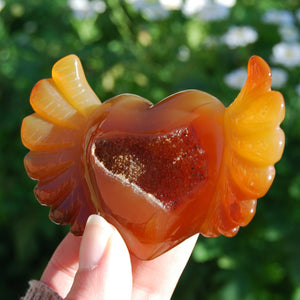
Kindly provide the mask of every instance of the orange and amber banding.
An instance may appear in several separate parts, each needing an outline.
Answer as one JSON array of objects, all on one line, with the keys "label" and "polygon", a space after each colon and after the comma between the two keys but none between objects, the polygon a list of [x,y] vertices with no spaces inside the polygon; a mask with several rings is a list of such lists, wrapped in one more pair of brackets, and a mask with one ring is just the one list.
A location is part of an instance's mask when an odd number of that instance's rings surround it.
[{"label": "orange and amber banding", "polygon": [[141,97],[131,94],[123,94],[101,103],[88,84],[79,59],[74,55],[70,55],[55,63],[52,72],[52,78],[39,81],[31,92],[30,102],[35,112],[23,120],[21,134],[23,143],[30,151],[25,158],[25,168],[31,178],[39,180],[34,192],[40,203],[51,207],[50,218],[58,224],[70,224],[73,234],[82,235],[89,214],[99,213],[115,226],[122,235],[131,253],[142,259],[153,259],[197,232],[208,237],[235,235],[240,227],[248,224],[255,214],[257,198],[264,196],[272,184],[275,174],[274,164],[281,158],[284,146],[284,133],[279,127],[284,118],[284,100],[279,92],[271,91],[271,73],[267,63],[255,55],[249,61],[247,82],[233,103],[227,108],[216,98],[204,92],[193,90],[183,91],[168,97],[156,105]]}]

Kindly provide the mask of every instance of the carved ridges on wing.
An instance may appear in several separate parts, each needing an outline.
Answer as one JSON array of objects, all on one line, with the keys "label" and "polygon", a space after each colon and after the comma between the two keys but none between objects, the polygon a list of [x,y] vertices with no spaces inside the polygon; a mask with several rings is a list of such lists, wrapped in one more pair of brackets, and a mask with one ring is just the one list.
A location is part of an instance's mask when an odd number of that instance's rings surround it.
[{"label": "carved ridges on wing", "polygon": [[[271,91],[271,85],[272,77],[270,68],[265,61],[255,55],[249,60],[248,69],[248,78],[245,85],[236,99],[226,110],[225,117],[226,137],[230,146],[229,153],[230,158],[228,166],[228,170],[234,180],[244,191],[250,197],[255,198],[263,196],[269,188],[273,180],[275,173],[273,165],[281,158],[283,151],[285,138],[283,132],[279,126],[284,119],[285,111],[284,100],[280,92]],[[254,188],[259,186],[261,189]]]},{"label": "carved ridges on wing", "polygon": [[90,87],[87,81],[80,61],[78,57],[74,55],[69,55],[60,60],[53,66],[52,73],[52,77],[56,85],[63,95],[74,108],[87,117],[89,115],[99,106],[100,102],[98,98]]},{"label": "carved ridges on wing", "polygon": [[54,222],[62,224],[71,224],[71,231],[76,234],[81,234],[86,220],[89,215],[96,212],[91,200],[90,192],[84,174],[83,156],[85,136],[89,125],[96,116],[95,112],[101,105],[100,101],[88,85],[79,59],[74,55],[69,55],[56,63],[52,70],[52,78],[39,81],[32,90],[30,101],[35,113],[25,118],[22,124],[21,135],[24,145],[31,150],[24,160],[26,170],[29,176],[39,181],[35,189],[35,194],[40,203],[51,207],[50,217]]},{"label": "carved ridges on wing", "polygon": [[221,233],[227,236],[232,236],[237,233],[239,226],[246,226],[253,217],[256,209],[256,199],[264,196],[272,184],[275,174],[274,164],[281,158],[284,146],[284,134],[280,127],[285,115],[284,99],[279,92],[271,91],[271,83],[272,79],[270,69],[266,62],[259,57],[255,56],[249,60],[248,69],[248,77],[245,85],[235,100],[225,111],[224,122],[226,145],[223,156],[223,162],[219,176],[213,202],[213,211],[209,211],[208,218],[214,222],[206,222],[208,236],[216,236]]},{"label": "carved ridges on wing", "polygon": [[225,126],[227,130],[227,138],[235,155],[248,162],[258,167],[266,167],[274,164],[281,158],[284,146],[284,133],[279,127],[284,118],[285,113],[284,100],[282,96],[279,92],[271,91],[271,72],[269,66],[261,58],[254,56],[249,60],[248,69],[248,78],[245,85],[236,99],[226,110],[225,115]]}]

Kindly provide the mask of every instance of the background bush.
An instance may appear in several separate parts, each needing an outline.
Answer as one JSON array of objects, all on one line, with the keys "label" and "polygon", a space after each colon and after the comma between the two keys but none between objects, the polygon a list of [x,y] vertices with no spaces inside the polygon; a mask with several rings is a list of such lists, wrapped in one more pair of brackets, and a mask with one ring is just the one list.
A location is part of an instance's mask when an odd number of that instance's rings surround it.
[{"label": "background bush", "polygon": [[[156,11],[156,1],[152,1],[150,9],[144,1],[127,2],[115,0],[95,1],[83,10],[74,8],[74,3],[60,0],[0,0],[0,8],[0,226],[1,230],[0,249],[0,292],[2,299],[16,299],[24,293],[29,279],[39,277],[52,253],[68,229],[52,224],[48,219],[48,208],[41,207],[34,198],[32,191],[35,183],[28,178],[23,168],[23,158],[27,151],[21,144],[19,131],[22,118],[32,112],[29,103],[29,95],[34,84],[40,79],[50,77],[51,66],[63,56],[74,52],[81,58],[88,80],[95,91],[103,100],[120,93],[129,92],[138,94],[149,99],[155,103],[172,93],[185,89],[194,88],[206,91],[218,97],[226,105],[234,99],[238,92],[226,76],[235,70],[246,66],[250,55],[258,54],[270,63],[272,67],[280,68],[278,86],[286,101],[286,118],[282,126],[286,133],[286,146],[283,158],[276,166],[277,175],[272,187],[266,196],[258,202],[257,212],[253,222],[233,238],[223,238],[207,239],[200,237],[191,259],[176,289],[173,299],[241,299],[245,300],[258,299],[300,299],[300,240],[299,236],[300,220],[300,147],[299,52],[299,23],[300,13],[297,0],[276,1],[272,0],[242,0],[226,10],[226,14],[214,20],[204,20],[198,12],[194,14],[186,12],[182,7],[176,10],[161,9]],[[253,39],[237,46],[224,40],[224,36],[232,26],[248,26],[248,31],[241,35],[240,40],[253,35]],[[275,45],[282,44],[289,50],[277,57]],[[271,18],[265,13],[279,9],[281,18]]]}]

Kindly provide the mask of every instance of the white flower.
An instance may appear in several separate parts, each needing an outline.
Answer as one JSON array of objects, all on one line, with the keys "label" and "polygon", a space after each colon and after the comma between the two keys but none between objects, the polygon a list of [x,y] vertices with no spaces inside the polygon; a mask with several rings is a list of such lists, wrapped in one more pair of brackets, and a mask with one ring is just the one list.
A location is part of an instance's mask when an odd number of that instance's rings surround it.
[{"label": "white flower", "polygon": [[215,2],[221,5],[228,7],[232,7],[236,4],[236,0],[215,0]]},{"label": "white flower", "polygon": [[163,6],[158,3],[154,3],[150,5],[146,7],[145,7],[141,10],[142,14],[146,19],[151,20],[153,21],[166,19],[169,15],[169,12]]},{"label": "white flower", "polygon": [[0,0],[0,12],[1,12],[3,8],[4,8],[6,3],[5,2],[4,0]]},{"label": "white flower", "polygon": [[192,16],[196,14],[202,9],[205,4],[207,4],[207,0],[186,0],[183,6],[182,11],[184,15],[188,17]]},{"label": "white flower", "polygon": [[160,4],[166,9],[171,10],[176,10],[181,9],[183,0],[159,0]]},{"label": "white flower", "polygon": [[69,6],[73,12],[74,16],[79,19],[84,19],[92,17],[96,14],[105,12],[106,8],[106,5],[104,1],[100,0],[95,0],[91,1],[87,0],[69,0],[68,2]]},{"label": "white flower", "polygon": [[188,17],[194,16],[198,16],[199,19],[206,21],[211,21],[220,20],[224,19],[228,17],[230,10],[230,6],[237,0],[187,0],[184,4],[182,10],[183,14]]},{"label": "white flower", "polygon": [[258,36],[258,35],[257,31],[253,28],[249,26],[232,26],[223,37],[223,41],[231,48],[243,47],[251,43],[253,43],[257,40]]},{"label": "white flower", "polygon": [[291,42],[295,42],[298,38],[299,37],[299,33],[297,27],[293,25],[284,25],[280,27],[279,28],[279,32],[281,37],[283,41]]},{"label": "white flower", "polygon": [[241,89],[244,85],[246,81],[247,77],[247,69],[243,67],[235,70],[227,74],[224,79],[225,83],[230,87],[236,89]]},{"label": "white flower", "polygon": [[225,19],[228,17],[230,10],[230,8],[216,3],[207,3],[201,8],[197,14],[197,15],[200,20],[209,21],[213,21]]},{"label": "white flower", "polygon": [[98,0],[94,0],[90,2],[90,6],[93,11],[100,14],[105,12],[106,8],[106,5],[104,1]]},{"label": "white flower", "polygon": [[135,8],[137,10],[143,15],[143,17],[149,20],[153,21],[166,19],[169,15],[169,9],[166,9],[161,3],[156,0],[157,1],[143,0],[126,0],[126,2],[132,4]]},{"label": "white flower", "polygon": [[292,12],[291,12],[287,10],[280,10],[272,9],[268,11],[262,16],[262,18],[263,22],[271,24],[282,25],[290,25],[294,23],[294,18]]},{"label": "white flower", "polygon": [[272,87],[275,88],[279,88],[283,87],[286,83],[288,79],[288,73],[284,70],[280,68],[272,68]]},{"label": "white flower", "polygon": [[289,67],[299,66],[300,64],[300,44],[298,43],[289,43],[283,42],[278,44],[277,44],[273,47],[272,52],[272,59],[274,63],[276,63]]}]

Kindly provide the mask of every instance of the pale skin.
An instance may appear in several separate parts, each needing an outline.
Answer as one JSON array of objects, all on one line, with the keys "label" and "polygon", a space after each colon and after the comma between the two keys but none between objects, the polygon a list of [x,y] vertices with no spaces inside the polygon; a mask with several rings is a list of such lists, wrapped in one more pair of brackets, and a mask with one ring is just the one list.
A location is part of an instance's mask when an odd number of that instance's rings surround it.
[{"label": "pale skin", "polygon": [[53,289],[62,297],[67,300],[104,299],[142,300],[145,299],[161,300],[170,299],[180,276],[189,258],[197,239],[197,235],[193,236],[161,256],[149,261],[143,261],[129,254],[126,245],[117,230],[98,215],[93,215],[89,217],[84,233],[82,237],[76,237],[69,233],[57,248],[49,262],[40,280]]}]

